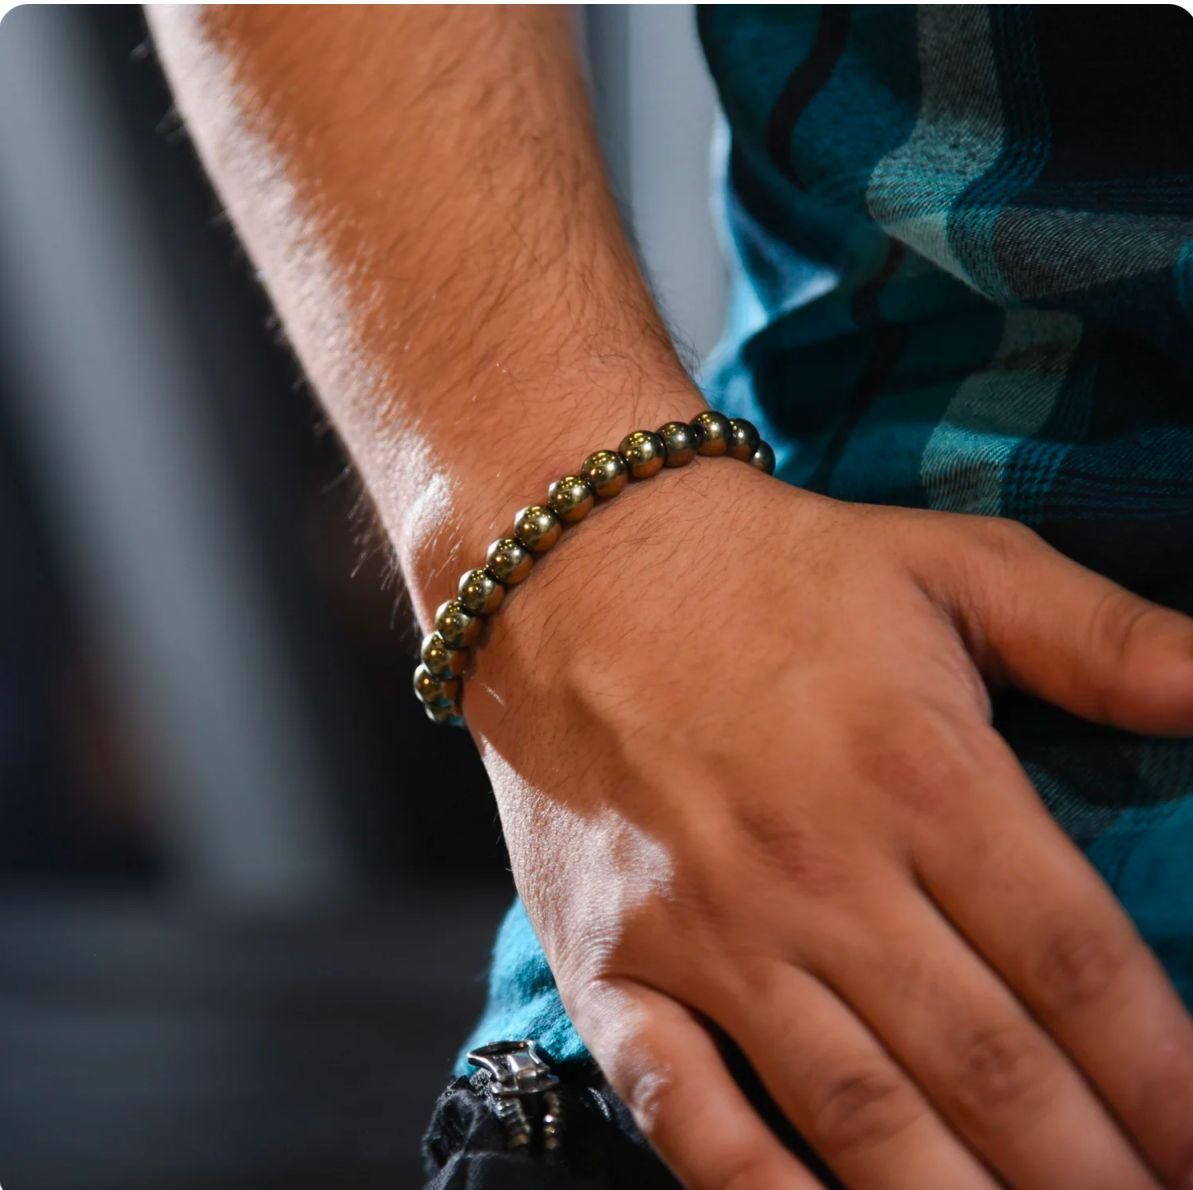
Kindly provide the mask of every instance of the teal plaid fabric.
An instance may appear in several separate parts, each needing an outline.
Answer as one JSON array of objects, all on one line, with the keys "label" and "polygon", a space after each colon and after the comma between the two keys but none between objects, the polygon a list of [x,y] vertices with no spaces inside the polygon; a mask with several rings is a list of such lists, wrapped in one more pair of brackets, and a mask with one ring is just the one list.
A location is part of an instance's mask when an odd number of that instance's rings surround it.
[{"label": "teal plaid fabric", "polygon": [[[1177,7],[972,6],[727,6],[700,9],[698,26],[726,116],[724,173],[718,193],[733,281],[728,330],[701,378],[710,403],[752,420],[776,449],[781,479],[841,499],[1011,517],[1030,525],[1059,550],[1149,598],[1193,614],[1193,20]],[[1193,1007],[1193,741],[1163,741],[1098,727],[1013,692],[999,698],[995,717],[1055,817],[1110,883]],[[488,1011],[469,1042],[534,1035],[559,1059],[584,1055],[521,905],[515,903],[497,940]]]}]

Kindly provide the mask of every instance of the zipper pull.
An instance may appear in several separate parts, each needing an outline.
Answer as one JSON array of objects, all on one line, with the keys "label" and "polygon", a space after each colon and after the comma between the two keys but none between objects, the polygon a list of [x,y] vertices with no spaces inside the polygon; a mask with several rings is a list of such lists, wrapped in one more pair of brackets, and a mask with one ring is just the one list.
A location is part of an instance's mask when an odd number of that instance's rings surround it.
[{"label": "zipper pull", "polygon": [[560,1081],[533,1039],[495,1042],[475,1049],[467,1053],[467,1060],[488,1074],[483,1088],[493,1110],[505,1128],[508,1148],[525,1149],[533,1144],[536,1123],[541,1124],[542,1147],[549,1152],[558,1149],[562,1141],[562,1105],[558,1089]]}]

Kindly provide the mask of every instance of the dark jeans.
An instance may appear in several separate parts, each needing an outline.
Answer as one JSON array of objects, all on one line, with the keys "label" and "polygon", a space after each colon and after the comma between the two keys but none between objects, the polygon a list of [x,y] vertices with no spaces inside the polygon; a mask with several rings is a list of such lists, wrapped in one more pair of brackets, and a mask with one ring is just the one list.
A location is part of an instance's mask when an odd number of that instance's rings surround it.
[{"label": "dark jeans", "polygon": [[[439,1097],[422,1144],[428,1190],[675,1190],[679,1185],[646,1142],[624,1104],[609,1087],[598,1067],[590,1062],[571,1062],[557,1065],[564,1123],[559,1149],[551,1153],[538,1145],[523,1151],[509,1151],[505,1131],[484,1091],[465,1077],[453,1078]],[[827,1190],[841,1186],[778,1113],[751,1073],[743,1069],[737,1076],[765,1119],[822,1181]]]},{"label": "dark jeans", "polygon": [[570,1063],[558,1065],[564,1124],[559,1149],[551,1153],[539,1145],[528,1151],[509,1151],[505,1132],[485,1093],[464,1077],[453,1078],[438,1099],[422,1145],[428,1190],[609,1190],[633,1187],[637,1190],[676,1190],[678,1184],[648,1146],[621,1100],[611,1091],[594,1063]]}]

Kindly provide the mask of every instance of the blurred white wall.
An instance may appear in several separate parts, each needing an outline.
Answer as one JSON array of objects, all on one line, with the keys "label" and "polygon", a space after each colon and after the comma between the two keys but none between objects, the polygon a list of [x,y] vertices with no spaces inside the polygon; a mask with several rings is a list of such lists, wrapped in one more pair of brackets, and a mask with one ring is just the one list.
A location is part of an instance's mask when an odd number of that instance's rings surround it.
[{"label": "blurred white wall", "polygon": [[348,867],[326,791],[329,783],[310,710],[299,695],[292,654],[276,625],[267,586],[237,501],[227,458],[204,412],[204,370],[185,313],[179,279],[168,273],[159,222],[129,154],[127,134],[95,43],[70,6],[26,5],[5,15],[0,47],[0,332],[10,368],[19,377],[10,411],[57,529],[81,610],[125,701],[123,721],[138,725],[167,803],[160,807],[165,844],[179,870],[178,891],[222,900],[279,903],[324,897],[346,884]]},{"label": "blurred white wall", "polygon": [[596,106],[610,172],[657,297],[675,336],[692,364],[702,360],[719,336],[725,306],[726,272],[710,217],[709,148],[717,109],[716,94],[699,45],[694,7],[687,5],[588,6],[586,32]]}]

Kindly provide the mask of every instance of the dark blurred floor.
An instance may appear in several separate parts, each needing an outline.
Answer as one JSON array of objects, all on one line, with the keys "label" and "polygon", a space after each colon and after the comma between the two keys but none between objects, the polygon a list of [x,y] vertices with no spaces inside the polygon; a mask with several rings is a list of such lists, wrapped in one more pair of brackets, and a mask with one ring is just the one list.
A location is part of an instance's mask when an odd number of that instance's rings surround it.
[{"label": "dark blurred floor", "polygon": [[170,913],[128,898],[7,902],[0,912],[0,1180],[7,1190],[213,1190],[271,1186],[402,1190],[421,1184],[416,1148],[432,1104],[483,995],[483,963],[502,903],[494,896],[419,894],[332,914],[227,923],[211,916]]}]

